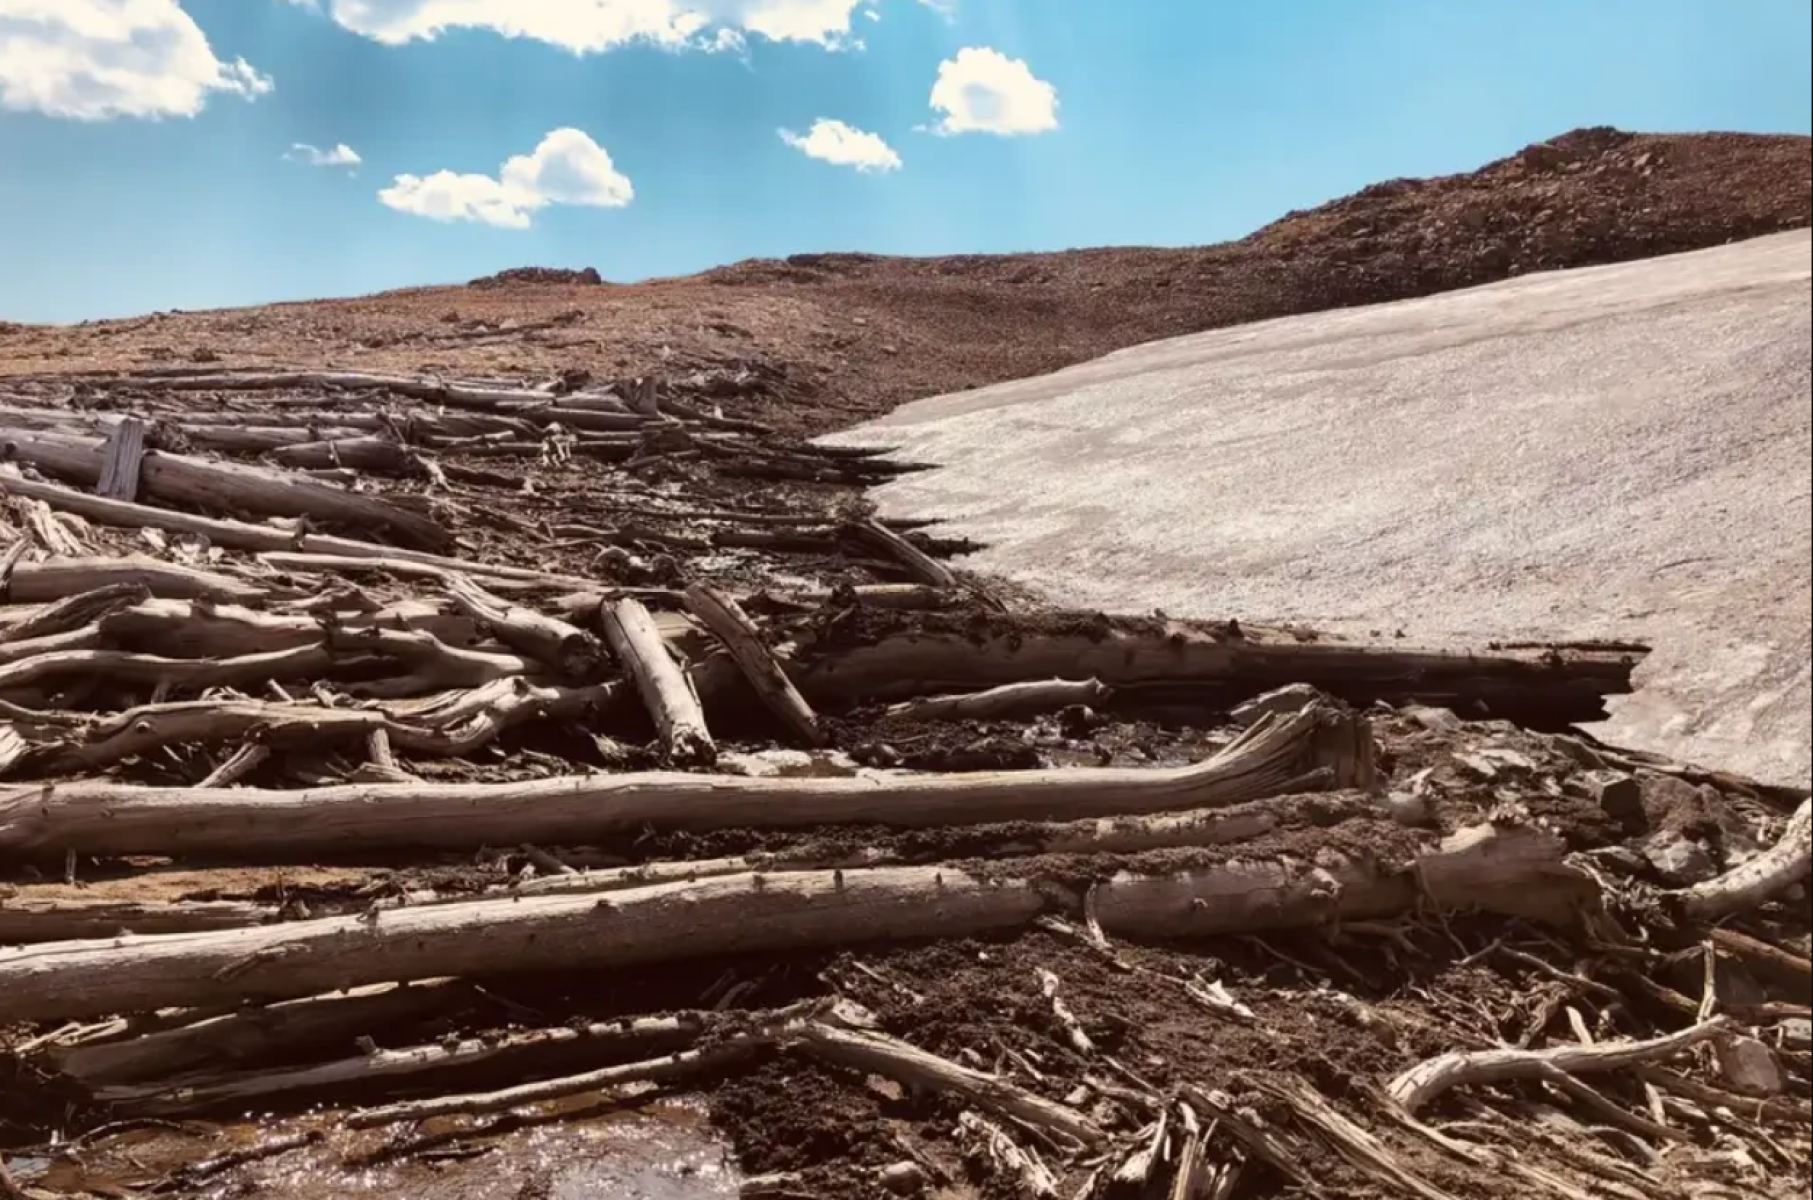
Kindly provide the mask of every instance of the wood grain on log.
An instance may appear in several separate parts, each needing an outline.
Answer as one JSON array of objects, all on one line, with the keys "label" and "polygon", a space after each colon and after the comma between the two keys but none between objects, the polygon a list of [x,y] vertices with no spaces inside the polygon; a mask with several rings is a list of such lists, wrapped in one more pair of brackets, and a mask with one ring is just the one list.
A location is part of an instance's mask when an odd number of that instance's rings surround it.
[{"label": "wood grain on log", "polygon": [[824,743],[816,716],[763,641],[759,630],[734,599],[704,584],[695,584],[686,590],[687,609],[721,641],[763,703],[792,730],[798,739],[810,747]]},{"label": "wood grain on log", "polygon": [[1681,895],[1687,913],[1700,920],[1711,921],[1752,908],[1768,900],[1789,886],[1806,881],[1813,866],[1813,799],[1801,803],[1776,844],[1754,858],[1715,878],[1686,889]]},{"label": "wood grain on log", "polygon": [[673,658],[656,623],[645,606],[631,597],[601,604],[599,612],[606,640],[634,683],[654,723],[667,759],[677,764],[710,764],[717,754],[697,695],[690,680]]},{"label": "wood grain on log", "polygon": [[888,716],[898,719],[923,721],[940,720],[986,720],[1015,715],[1055,711],[1071,705],[1100,704],[1110,693],[1110,689],[1094,679],[1076,681],[1053,679],[1008,684],[978,692],[919,698],[889,706]]},{"label": "wood grain on log", "polygon": [[126,417],[115,424],[107,436],[103,448],[102,466],[96,490],[100,495],[123,501],[137,500],[147,424],[137,417]]},{"label": "wood grain on log", "polygon": [[0,797],[0,854],[66,847],[87,854],[131,854],[306,853],[375,848],[581,843],[622,828],[777,828],[873,822],[911,827],[1149,813],[1234,804],[1270,796],[1317,766],[1319,726],[1353,719],[1313,710],[1274,725],[1197,766],[1171,769],[1122,768],[1006,771],[955,776],[868,778],[757,778],[666,773],[583,776],[501,784],[350,785],[302,790],[158,788],[85,781],[58,783],[33,794]]},{"label": "wood grain on log", "polygon": [[455,575],[446,580],[446,592],[462,613],[485,626],[503,644],[546,665],[564,679],[581,682],[593,676],[604,662],[604,650],[595,636],[556,618],[548,617],[527,607],[511,604],[491,595],[468,578]]}]

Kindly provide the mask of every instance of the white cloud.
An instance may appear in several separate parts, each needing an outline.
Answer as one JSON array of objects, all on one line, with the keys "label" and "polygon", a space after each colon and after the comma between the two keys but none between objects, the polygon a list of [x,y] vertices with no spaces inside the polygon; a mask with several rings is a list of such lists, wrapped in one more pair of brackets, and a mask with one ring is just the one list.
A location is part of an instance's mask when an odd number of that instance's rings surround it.
[{"label": "white cloud", "polygon": [[354,167],[362,162],[361,156],[343,142],[329,149],[322,149],[306,143],[294,143],[284,156],[288,160],[316,167]]},{"label": "white cloud", "polygon": [[226,63],[216,57],[202,29],[172,0],[0,0],[0,108],[77,119],[190,117],[200,113],[213,93],[235,94],[250,99],[271,92],[273,81],[240,58]]},{"label": "white cloud", "polygon": [[840,120],[821,118],[815,120],[808,132],[803,135],[787,129],[778,130],[780,138],[809,157],[836,165],[853,167],[860,172],[893,171],[902,168],[902,159],[879,135],[855,128]]},{"label": "white cloud", "polygon": [[443,221],[474,221],[504,228],[528,228],[536,211],[553,204],[613,208],[629,205],[635,194],[630,180],[616,169],[607,151],[581,130],[565,127],[548,133],[531,154],[514,156],[503,163],[497,177],[441,170],[425,177],[403,173],[378,193],[381,202],[396,210]]},{"label": "white cloud", "polygon": [[[325,12],[342,27],[377,41],[394,45],[433,38],[453,29],[483,29],[506,37],[538,40],[578,53],[599,53],[630,42],[648,42],[675,49],[736,50],[747,33],[773,41],[812,43],[833,49],[859,45],[852,33],[853,16],[859,11],[872,16],[878,0],[290,0]],[[949,0],[920,0],[939,8]]]},{"label": "white cloud", "polygon": [[1024,60],[1012,59],[991,48],[967,47],[940,64],[930,97],[930,107],[943,114],[934,129],[943,134],[986,133],[1001,135],[1036,134],[1058,129],[1058,98],[1055,86],[1034,76]]}]

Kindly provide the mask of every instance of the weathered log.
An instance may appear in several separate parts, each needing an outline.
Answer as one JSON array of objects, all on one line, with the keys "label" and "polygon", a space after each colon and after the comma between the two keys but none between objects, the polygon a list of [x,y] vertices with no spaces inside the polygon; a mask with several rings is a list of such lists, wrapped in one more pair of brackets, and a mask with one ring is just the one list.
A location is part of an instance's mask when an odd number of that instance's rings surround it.
[{"label": "weathered log", "polygon": [[0,628],[0,644],[10,643],[70,632],[97,623],[110,613],[145,602],[150,598],[150,592],[141,582],[119,582],[76,593],[28,612]]},{"label": "weathered log", "polygon": [[0,898],[0,945],[36,943],[113,937],[124,933],[147,934],[175,933],[247,927],[275,919],[276,909],[268,905],[237,901],[144,902],[76,899],[35,899],[28,897]]},{"label": "weathered log", "polygon": [[756,626],[734,599],[704,584],[695,584],[686,590],[687,609],[721,641],[763,703],[792,730],[805,745],[816,746],[824,743],[816,715],[795,687],[764,642]]},{"label": "weathered log", "polygon": [[1495,1049],[1478,1051],[1455,1051],[1426,1060],[1398,1075],[1387,1088],[1392,1099],[1413,1115],[1451,1088],[1540,1077],[1552,1069],[1574,1074],[1622,1069],[1656,1061],[1722,1034],[1730,1026],[1727,1018],[1717,1017],[1681,1031],[1642,1041],[1603,1042],[1591,1045],[1565,1044],[1542,1050]]},{"label": "weathered log", "polygon": [[[406,601],[367,613],[332,612],[325,615],[278,615],[235,605],[196,604],[182,601],[152,600],[111,612],[99,622],[110,646],[153,652],[170,657],[227,657],[320,644],[324,641],[350,653],[390,654],[402,658],[420,652],[413,642],[396,640],[388,635],[428,636],[461,653],[491,653],[471,648],[483,641],[473,620],[444,610],[443,604]],[[499,667],[509,674],[508,663],[526,664],[519,656],[500,656]]]},{"label": "weathered log", "polygon": [[1269,796],[1320,765],[1351,773],[1352,763],[1317,761],[1329,751],[1321,726],[1353,729],[1353,718],[1317,710],[1266,727],[1202,764],[1185,768],[1028,770],[919,778],[759,778],[663,773],[566,777],[505,784],[350,785],[293,791],[156,788],[96,782],[63,782],[26,796],[0,797],[0,854],[56,848],[91,854],[132,854],[305,853],[401,846],[467,848],[484,844],[583,843],[611,831],[646,826],[696,829],[866,823],[918,826],[1163,812],[1240,803]]},{"label": "weathered log", "polygon": [[[353,740],[394,725],[383,713],[374,710],[331,708],[313,704],[241,700],[179,702],[144,705],[92,722],[51,750],[59,764],[68,768],[94,770],[168,746],[209,746],[252,739],[269,749],[290,750],[340,740]],[[430,731],[404,730],[406,736],[428,748],[440,740]]]},{"label": "weathered log", "polygon": [[654,722],[667,759],[677,764],[712,763],[717,754],[699,700],[690,680],[673,659],[651,614],[638,600],[627,598],[601,604],[599,614],[607,642],[628,673]]},{"label": "weathered log", "polygon": [[[653,886],[610,894],[529,896],[440,904],[218,932],[57,943],[0,952],[0,1021],[69,1020],[120,1012],[290,997],[376,982],[559,969],[620,968],[737,953],[760,953],[932,936],[957,937],[1027,926],[1054,904],[1076,907],[1081,902],[1042,878],[983,877],[944,867],[893,867],[854,871],[759,873]],[[1422,899],[1454,908],[1478,899],[1457,886],[1446,895],[1419,888],[1419,877],[1444,857],[1438,852],[1397,873],[1357,860],[1316,867],[1232,863],[1157,878],[1123,874],[1097,888],[1096,917],[1107,934],[1171,938],[1311,925],[1333,918],[1373,917],[1409,911]],[[1457,880],[1482,862],[1465,856],[1446,873]],[[1524,890],[1542,887],[1541,875],[1523,878]],[[1502,875],[1491,882],[1507,889],[1520,883]]]},{"label": "weathered log", "polygon": [[294,1061],[300,1056],[349,1054],[355,1052],[357,1040],[396,1025],[469,1005],[477,995],[464,983],[446,980],[426,980],[408,984],[380,984],[196,1019],[162,1029],[48,1051],[50,1067],[92,1089],[207,1070],[226,1071],[256,1063]]},{"label": "weathered log", "polygon": [[463,576],[452,576],[445,582],[446,592],[462,613],[481,623],[503,644],[550,667],[563,678],[576,681],[588,679],[598,671],[604,660],[603,648],[593,635],[571,625],[528,608],[503,602]]},{"label": "weathered log", "polygon": [[858,544],[899,563],[917,583],[938,588],[954,588],[959,581],[951,569],[938,562],[896,532],[875,521],[852,522],[845,529],[845,535]]},{"label": "weathered log", "polygon": [[1803,801],[1789,821],[1783,834],[1776,844],[1754,858],[1719,876],[1688,888],[1680,894],[1686,912],[1696,919],[1711,921],[1755,907],[1792,885],[1806,880],[1813,867],[1813,800]]},{"label": "weathered log", "polygon": [[294,444],[270,451],[269,458],[275,462],[292,468],[348,468],[360,471],[396,472],[409,468],[414,460],[411,450],[390,438],[376,435],[356,435],[342,438],[331,438]]},{"label": "weathered log", "polygon": [[1631,690],[1631,674],[1643,651],[1562,649],[1474,654],[1301,640],[1289,633],[1181,622],[1081,620],[1075,616],[1002,619],[997,629],[979,631],[963,620],[903,619],[902,634],[860,646],[802,646],[789,670],[804,695],[819,705],[902,699],[939,691],[964,691],[1033,679],[1095,677],[1130,703],[1221,707],[1290,683],[1307,683],[1355,705],[1425,703],[1471,714],[1483,711],[1536,729],[1604,718],[1603,697]]},{"label": "weathered log", "polygon": [[1071,705],[1099,704],[1111,691],[1095,679],[1076,681],[1054,679],[1002,685],[980,692],[919,698],[890,706],[887,715],[897,719],[922,721],[943,720],[988,720],[1013,715],[1055,711]]},{"label": "weathered log", "polygon": [[592,580],[523,568],[491,564],[341,537],[209,517],[109,499],[46,482],[25,479],[15,471],[0,469],[0,494],[13,494],[47,503],[59,510],[73,513],[100,524],[128,528],[153,528],[201,535],[219,546],[254,551],[298,551],[355,558],[389,558],[477,576],[513,579],[565,590],[593,587]]},{"label": "weathered log", "polygon": [[147,425],[143,420],[129,416],[117,422],[107,436],[103,446],[101,469],[96,491],[103,496],[124,501],[133,501],[137,498]]},{"label": "weathered log", "polygon": [[193,599],[244,604],[268,595],[266,589],[225,575],[142,556],[100,558],[51,558],[35,563],[19,563],[14,569],[8,595],[13,601],[23,603],[57,602],[81,593],[124,584],[141,586],[156,598]]},{"label": "weathered log", "polygon": [[218,1110],[300,1093],[407,1085],[426,1075],[439,1090],[466,1073],[503,1071],[516,1078],[557,1064],[566,1072],[588,1061],[616,1061],[672,1053],[692,1045],[711,1027],[711,1018],[694,1012],[669,1016],[543,1029],[364,1053],[299,1067],[207,1072],[100,1088],[94,1099],[127,1113],[167,1115]]},{"label": "weathered log", "polygon": [[[309,518],[343,524],[351,528],[387,530],[419,548],[442,551],[454,543],[451,534],[432,518],[377,498],[315,482],[297,474],[241,464],[152,451],[142,458],[141,489],[146,496],[220,510]],[[0,440],[8,456],[88,485],[96,481],[102,471],[102,446],[98,440],[46,431],[0,430]]]}]

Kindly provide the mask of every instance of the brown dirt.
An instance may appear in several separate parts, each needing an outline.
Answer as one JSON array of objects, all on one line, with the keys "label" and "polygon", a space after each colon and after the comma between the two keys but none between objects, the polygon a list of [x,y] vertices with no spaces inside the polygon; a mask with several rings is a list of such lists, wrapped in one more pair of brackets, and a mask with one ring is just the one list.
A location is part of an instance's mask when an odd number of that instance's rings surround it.
[{"label": "brown dirt", "polygon": [[362,298],[46,327],[0,326],[0,359],[8,370],[68,370],[136,365],[301,363],[546,378],[577,369],[612,375],[733,367],[748,372],[743,382],[722,381],[724,404],[813,433],[844,426],[912,399],[1045,372],[1139,342],[1271,317],[1420,296],[1535,271],[1630,260],[1806,226],[1813,217],[1813,144],[1805,137],[1726,134],[1651,135],[1590,128],[1569,133],[1463,175],[1383,183],[1314,209],[1289,215],[1237,242],[1185,249],[1107,248],[1036,254],[908,259],[856,254],[818,254],[740,263],[691,277],[600,288],[537,268],[472,287],[411,289]]}]

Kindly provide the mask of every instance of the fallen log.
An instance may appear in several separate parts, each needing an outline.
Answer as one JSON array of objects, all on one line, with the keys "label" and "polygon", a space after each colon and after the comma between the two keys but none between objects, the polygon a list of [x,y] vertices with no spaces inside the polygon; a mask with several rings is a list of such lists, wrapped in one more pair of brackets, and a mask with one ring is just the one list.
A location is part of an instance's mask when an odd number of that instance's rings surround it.
[{"label": "fallen log", "polygon": [[[1082,902],[1047,879],[973,874],[951,868],[928,866],[744,875],[646,887],[604,895],[546,895],[429,905],[218,932],[57,943],[0,951],[0,1021],[78,1020],[110,1013],[287,998],[377,982],[546,970],[626,968],[671,961],[935,937],[961,937],[1027,927],[1050,907],[1079,908]],[[1417,880],[1444,857],[1438,852],[1399,872],[1356,860],[1314,868],[1233,863],[1156,878],[1123,874],[1096,888],[1095,915],[1106,934],[1164,938],[1306,926],[1334,918],[1374,917],[1410,911],[1422,898],[1453,907],[1471,904],[1474,895],[1429,895]],[[1520,882],[1527,891],[1544,885],[1536,876]],[[1519,881],[1501,877],[1492,882],[1508,889]]]},{"label": "fallen log", "polygon": [[[110,612],[100,622],[101,630],[111,646],[188,658],[220,658],[314,645],[327,641],[344,650],[408,657],[416,648],[389,635],[429,636],[460,653],[488,653],[470,649],[483,641],[475,621],[443,610],[442,604],[408,601],[369,612],[285,615],[263,612],[240,606],[152,600]],[[510,655],[508,660],[522,665],[525,660]]]},{"label": "fallen log", "polygon": [[1470,715],[1483,712],[1533,728],[1551,729],[1604,718],[1603,697],[1631,691],[1631,675],[1643,652],[1566,649],[1480,653],[1429,651],[1299,640],[1291,634],[1175,621],[1088,619],[1077,613],[1038,618],[1003,618],[981,631],[965,619],[930,615],[901,616],[901,632],[866,645],[801,645],[789,672],[805,696],[821,706],[904,699],[933,692],[967,691],[1033,679],[1093,677],[1131,704],[1229,708],[1240,700],[1292,683],[1307,683],[1350,703],[1430,704]]},{"label": "fallen log", "polygon": [[84,593],[126,585],[144,588],[151,596],[170,599],[193,599],[242,604],[267,596],[267,589],[228,576],[141,556],[99,558],[51,558],[35,563],[19,563],[13,570],[7,594],[12,602],[27,603],[57,602]]},{"label": "fallen log", "polygon": [[698,696],[689,678],[674,660],[650,612],[637,600],[627,598],[602,604],[598,612],[608,644],[633,681],[655,725],[667,761],[677,764],[711,764],[717,755]]},{"label": "fallen log", "polygon": [[943,720],[989,720],[1014,715],[1055,711],[1071,705],[1100,704],[1111,691],[1095,679],[1076,681],[1053,679],[1005,685],[974,693],[919,698],[890,706],[886,714],[895,719],[922,721]]},{"label": "fallen log", "polygon": [[1813,800],[1803,801],[1789,821],[1783,835],[1774,846],[1732,870],[1678,893],[1688,915],[1703,921],[1713,921],[1760,905],[1788,887],[1806,880],[1813,867]]},{"label": "fallen log", "polygon": [[303,442],[278,448],[269,453],[270,460],[285,466],[300,469],[345,468],[361,471],[398,472],[413,466],[414,457],[409,449],[391,438],[377,435],[356,435]]},{"label": "fallen log", "polygon": [[46,1051],[49,1067],[91,1089],[208,1070],[222,1072],[252,1064],[294,1061],[297,1057],[356,1053],[358,1040],[431,1015],[445,1015],[475,1002],[479,995],[464,983],[448,980],[427,980],[404,984],[386,983],[210,1016],[199,1015],[185,1022],[147,1032],[127,1031],[120,1037]]},{"label": "fallen log", "polygon": [[723,644],[763,703],[808,747],[824,744],[816,716],[763,641],[753,621],[733,599],[704,584],[695,584],[685,591],[688,610]]},{"label": "fallen log", "polygon": [[546,665],[566,680],[579,681],[592,677],[604,663],[604,652],[596,637],[563,621],[496,598],[465,577],[455,575],[446,580],[446,592],[460,612],[479,623],[505,645]]},{"label": "fallen log", "polygon": [[587,1061],[616,1061],[673,1053],[694,1045],[711,1026],[710,1018],[694,1012],[669,1016],[533,1030],[364,1053],[299,1067],[207,1072],[99,1088],[93,1098],[123,1112],[163,1115],[215,1111],[293,1094],[328,1091],[365,1091],[411,1085],[424,1075],[439,1089],[463,1075],[481,1072],[519,1075],[545,1069],[552,1062],[569,1069]]},{"label": "fallen log", "polygon": [[[407,561],[480,577],[506,578],[564,590],[594,587],[593,580],[524,568],[492,564],[354,539],[199,515],[101,497],[47,482],[23,478],[16,470],[0,467],[0,492],[45,502],[55,508],[104,525],[128,528],[152,528],[199,535],[219,546],[252,551],[297,551],[357,558],[385,558]],[[332,488],[336,496],[351,495]]]},{"label": "fallen log", "polygon": [[916,583],[938,588],[952,588],[958,585],[957,577],[951,569],[933,559],[899,534],[876,521],[852,522],[845,527],[844,535],[859,546],[882,555],[900,564]]},{"label": "fallen log", "polygon": [[[443,550],[454,544],[451,534],[434,519],[375,497],[321,484],[300,475],[247,465],[152,451],[143,454],[140,477],[142,494],[155,498],[220,510],[308,518],[364,529],[387,530],[420,549]],[[99,440],[44,431],[0,430],[5,456],[88,485],[99,479],[102,468],[102,445]]]},{"label": "fallen log", "polygon": [[106,938],[129,932],[146,935],[248,927],[275,919],[274,906],[238,901],[190,901],[169,903],[74,899],[35,899],[28,897],[0,898],[0,945]]},{"label": "fallen log", "polygon": [[[1163,812],[1240,803],[1269,796],[1318,767],[1330,767],[1336,786],[1354,786],[1351,742],[1363,720],[1314,708],[1285,721],[1271,722],[1202,764],[1184,768],[1027,770],[931,777],[757,778],[660,772],[556,778],[505,784],[370,784],[297,790],[160,788],[85,781],[48,784],[28,795],[0,796],[0,855],[69,849],[84,854],[301,854],[402,847],[470,848],[481,845],[584,843],[611,831],[645,826],[696,829],[878,823],[909,827]],[[1331,751],[1329,729],[1345,733],[1349,746]]]},{"label": "fallen log", "polygon": [[112,612],[148,601],[151,593],[141,582],[123,582],[106,585],[74,594],[27,612],[0,629],[0,644],[10,643],[70,632],[96,623]]}]

